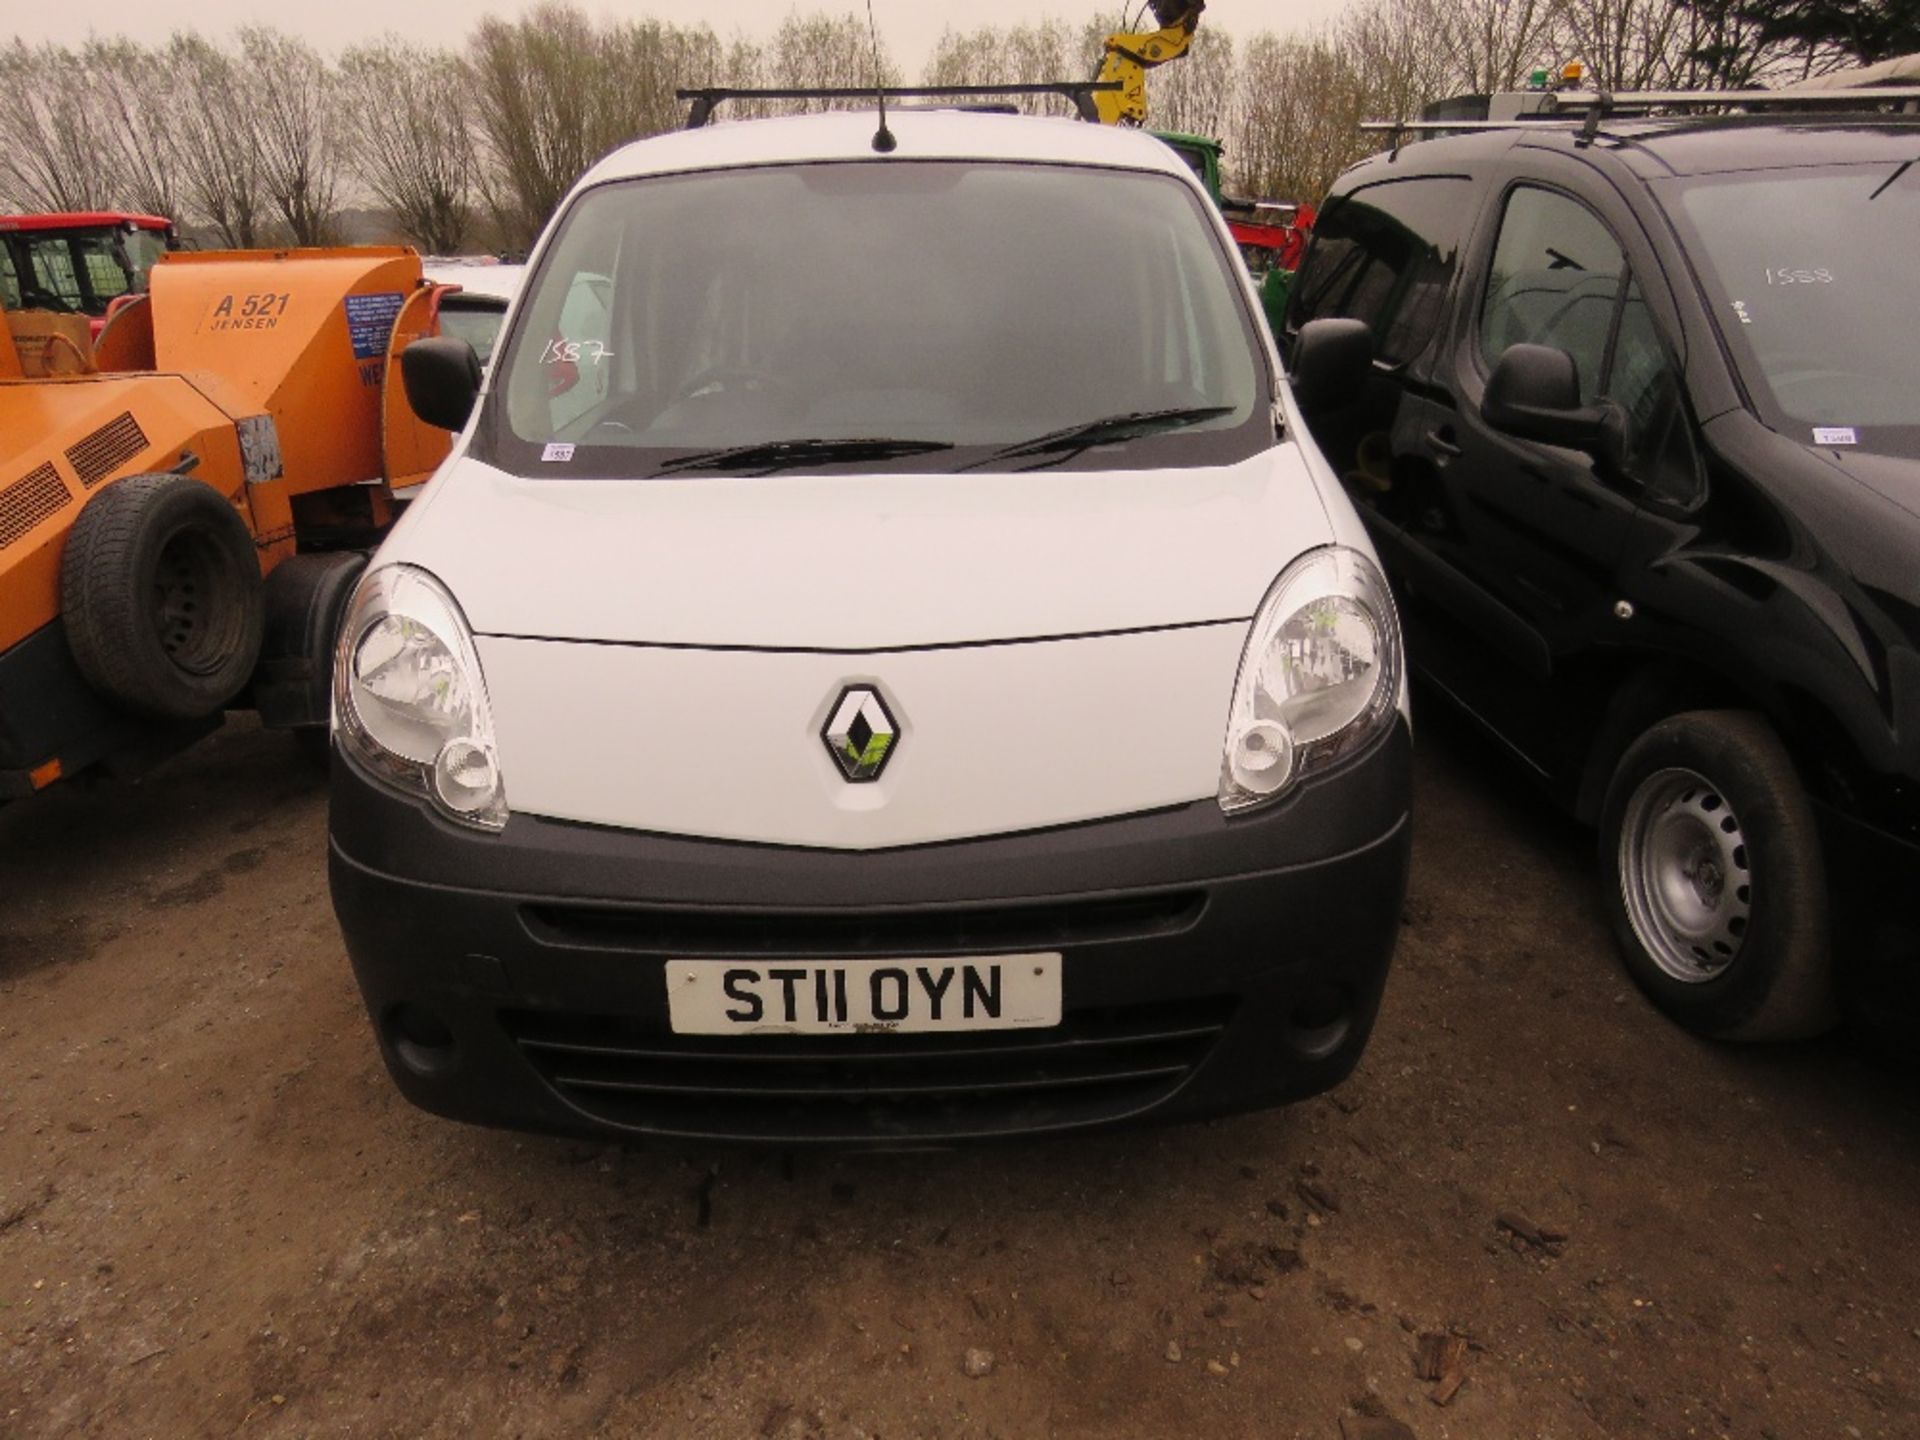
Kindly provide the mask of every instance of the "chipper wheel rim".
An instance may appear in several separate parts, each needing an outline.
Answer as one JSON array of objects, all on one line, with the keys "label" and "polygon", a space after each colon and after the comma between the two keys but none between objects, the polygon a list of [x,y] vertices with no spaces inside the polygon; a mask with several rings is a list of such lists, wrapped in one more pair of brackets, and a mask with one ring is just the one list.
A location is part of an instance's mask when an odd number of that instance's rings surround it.
[{"label": "chipper wheel rim", "polygon": [[162,649],[174,665],[188,674],[205,677],[220,671],[243,640],[246,627],[246,578],[235,567],[232,556],[202,527],[184,524],[175,527],[160,544],[153,580],[153,625]]}]

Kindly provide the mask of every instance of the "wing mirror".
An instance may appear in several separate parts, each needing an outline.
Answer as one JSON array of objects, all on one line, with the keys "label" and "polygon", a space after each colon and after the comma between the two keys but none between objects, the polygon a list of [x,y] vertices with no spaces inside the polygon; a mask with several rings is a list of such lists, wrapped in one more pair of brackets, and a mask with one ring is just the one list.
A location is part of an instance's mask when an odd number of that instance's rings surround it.
[{"label": "wing mirror", "polygon": [[450,337],[429,337],[410,342],[400,355],[402,378],[407,399],[416,416],[427,424],[457,432],[464,428],[472,411],[482,383],[482,368],[476,352],[468,342]]},{"label": "wing mirror", "polygon": [[1604,400],[1592,405],[1582,406],[1577,362],[1567,351],[1547,346],[1519,342],[1500,354],[1481,404],[1482,419],[1492,428],[1517,437],[1584,452],[1616,471],[1624,464],[1626,453],[1626,415],[1619,405]]},{"label": "wing mirror", "polygon": [[1371,378],[1375,346],[1369,325],[1355,319],[1327,318],[1307,322],[1294,338],[1290,383],[1301,411],[1309,417],[1360,399]]}]

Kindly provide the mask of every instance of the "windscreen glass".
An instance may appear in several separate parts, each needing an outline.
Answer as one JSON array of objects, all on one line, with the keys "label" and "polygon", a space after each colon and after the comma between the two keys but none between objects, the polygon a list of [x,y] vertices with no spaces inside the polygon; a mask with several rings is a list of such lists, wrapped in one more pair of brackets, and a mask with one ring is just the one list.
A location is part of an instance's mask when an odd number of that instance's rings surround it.
[{"label": "windscreen glass", "polygon": [[24,302],[28,307],[63,312],[83,312],[87,306],[70,238],[64,232],[23,236],[27,264],[22,279],[26,291]]},{"label": "windscreen glass", "polygon": [[[835,454],[833,463],[904,471],[1227,464],[1273,443],[1265,371],[1236,264],[1190,188],[1162,175],[1056,166],[886,161],[783,166],[655,178],[604,185],[577,199],[545,253],[502,354],[476,442],[492,461],[526,474],[647,477],[697,465],[702,473],[763,473],[784,456],[815,463],[833,442],[889,442],[869,456]],[[1003,455],[1059,432],[1107,421],[1070,445]],[[737,464],[715,452],[770,447],[742,455]]]},{"label": "windscreen glass", "polygon": [[1667,205],[1690,240],[1689,251],[1719,325],[1757,407],[1770,426],[1805,443],[1852,447],[1892,454],[1920,455],[1920,288],[1906,280],[1920,229],[1920,165],[1909,161],[1767,171],[1690,179],[1667,193]]}]

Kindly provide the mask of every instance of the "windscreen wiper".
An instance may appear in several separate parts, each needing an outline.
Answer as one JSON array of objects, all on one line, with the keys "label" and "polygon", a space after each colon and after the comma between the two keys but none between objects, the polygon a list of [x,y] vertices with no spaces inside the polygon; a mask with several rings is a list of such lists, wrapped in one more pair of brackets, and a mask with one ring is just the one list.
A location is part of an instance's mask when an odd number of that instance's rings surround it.
[{"label": "windscreen wiper", "polygon": [[1112,443],[1165,430],[1180,428],[1232,413],[1233,406],[1216,405],[1126,412],[1052,431],[996,450],[982,460],[963,468],[1009,458],[1085,449],[1098,444]]},{"label": "windscreen wiper", "polygon": [[1910,158],[1898,166],[1891,175],[1876,188],[1868,198],[1869,202],[1876,199],[1885,191],[1898,181],[1916,162]]},{"label": "windscreen wiper", "polygon": [[656,477],[690,470],[737,469],[767,475],[788,467],[830,464],[835,462],[900,458],[952,449],[950,442],[883,438],[848,438],[834,439],[806,438],[760,442],[686,454],[665,462],[655,473]]}]

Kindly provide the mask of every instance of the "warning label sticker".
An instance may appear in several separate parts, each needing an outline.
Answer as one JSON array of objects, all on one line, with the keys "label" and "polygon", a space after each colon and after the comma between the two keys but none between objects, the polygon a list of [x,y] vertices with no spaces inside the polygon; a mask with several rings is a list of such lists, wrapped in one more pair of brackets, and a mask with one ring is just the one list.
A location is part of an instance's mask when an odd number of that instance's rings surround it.
[{"label": "warning label sticker", "polygon": [[349,295],[345,301],[353,352],[356,359],[368,359],[384,355],[395,322],[403,306],[404,298],[400,292],[382,292],[373,294]]}]

